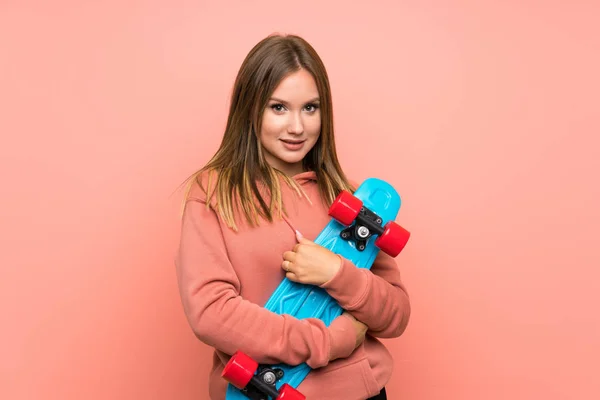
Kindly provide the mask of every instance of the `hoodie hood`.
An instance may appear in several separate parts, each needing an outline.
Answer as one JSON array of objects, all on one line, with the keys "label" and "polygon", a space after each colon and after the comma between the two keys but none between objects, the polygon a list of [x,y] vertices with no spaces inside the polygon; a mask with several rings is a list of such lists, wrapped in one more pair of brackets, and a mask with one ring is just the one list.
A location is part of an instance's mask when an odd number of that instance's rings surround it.
[{"label": "hoodie hood", "polygon": [[295,175],[294,174],[293,179],[297,181],[301,185],[312,181],[317,183],[317,177],[315,172],[313,171],[307,171]]}]

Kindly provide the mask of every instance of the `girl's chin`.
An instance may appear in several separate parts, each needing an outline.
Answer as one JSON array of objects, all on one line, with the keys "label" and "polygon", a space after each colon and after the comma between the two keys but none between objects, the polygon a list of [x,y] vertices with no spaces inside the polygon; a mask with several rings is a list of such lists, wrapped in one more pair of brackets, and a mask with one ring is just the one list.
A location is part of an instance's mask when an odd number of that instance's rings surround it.
[{"label": "girl's chin", "polygon": [[287,171],[292,170],[302,170],[302,162],[307,153],[303,151],[301,152],[281,150],[274,152],[270,152],[266,151],[265,154],[266,159],[269,164],[281,170]]},{"label": "girl's chin", "polygon": [[294,164],[301,163],[304,158],[306,154],[303,152],[291,152],[285,151],[275,155],[277,158],[284,163],[289,164]]}]

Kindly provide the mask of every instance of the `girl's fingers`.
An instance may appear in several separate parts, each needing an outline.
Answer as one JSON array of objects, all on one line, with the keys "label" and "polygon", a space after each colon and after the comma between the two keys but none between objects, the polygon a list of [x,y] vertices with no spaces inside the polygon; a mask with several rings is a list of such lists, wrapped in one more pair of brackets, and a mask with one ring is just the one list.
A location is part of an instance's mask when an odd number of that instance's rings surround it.
[{"label": "girl's fingers", "polygon": [[282,267],[286,272],[290,272],[291,268],[291,262],[288,260],[284,260],[282,263]]}]

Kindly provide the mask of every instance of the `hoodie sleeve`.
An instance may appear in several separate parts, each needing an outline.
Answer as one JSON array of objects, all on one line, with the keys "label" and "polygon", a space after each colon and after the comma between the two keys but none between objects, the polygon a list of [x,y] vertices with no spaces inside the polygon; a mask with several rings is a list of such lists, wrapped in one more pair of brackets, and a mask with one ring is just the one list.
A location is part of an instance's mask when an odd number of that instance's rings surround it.
[{"label": "hoodie sleeve", "polygon": [[321,285],[331,296],[337,300],[341,307],[350,312],[354,317],[368,326],[370,335],[383,338],[391,338],[400,336],[405,330],[409,320],[411,309],[409,298],[406,289],[401,280],[400,271],[394,258],[380,250],[370,270],[356,267],[351,261],[341,256],[342,262],[340,270],[331,280]]},{"label": "hoodie sleeve", "polygon": [[288,315],[279,315],[240,297],[240,283],[229,260],[218,217],[212,208],[208,208],[200,198],[186,201],[182,219],[180,243],[176,258],[176,270],[181,299],[186,318],[196,336],[204,343],[230,355],[239,349],[260,363],[297,365],[305,362],[312,368],[326,366],[330,360],[348,357],[354,350],[356,334],[350,319],[344,316],[339,317],[327,328],[320,319],[297,319]]}]

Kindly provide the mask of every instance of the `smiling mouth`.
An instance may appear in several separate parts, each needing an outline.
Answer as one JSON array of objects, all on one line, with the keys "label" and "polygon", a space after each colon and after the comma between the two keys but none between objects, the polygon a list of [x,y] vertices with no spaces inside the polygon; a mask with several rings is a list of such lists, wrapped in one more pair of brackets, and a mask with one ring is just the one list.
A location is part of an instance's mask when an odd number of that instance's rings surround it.
[{"label": "smiling mouth", "polygon": [[285,143],[292,144],[299,144],[304,142],[306,140],[297,140],[283,139],[279,139]]}]

